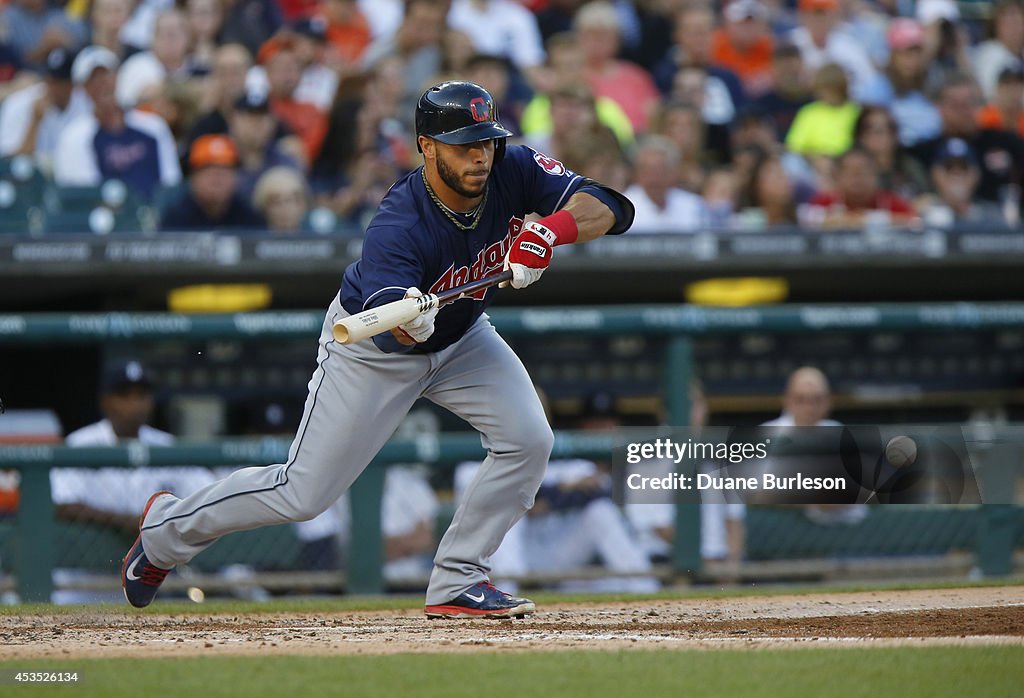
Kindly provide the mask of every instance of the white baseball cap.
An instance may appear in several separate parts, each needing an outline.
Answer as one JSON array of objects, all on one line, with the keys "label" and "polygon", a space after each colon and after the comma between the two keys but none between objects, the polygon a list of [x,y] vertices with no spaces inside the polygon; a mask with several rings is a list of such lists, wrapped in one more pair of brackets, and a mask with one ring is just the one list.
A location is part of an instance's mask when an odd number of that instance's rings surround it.
[{"label": "white baseball cap", "polygon": [[97,68],[103,67],[113,72],[117,70],[119,63],[117,56],[111,50],[98,46],[88,46],[82,50],[74,60],[71,71],[73,83],[77,85],[82,85],[89,79]]},{"label": "white baseball cap", "polygon": [[954,0],[918,0],[916,11],[917,18],[920,23],[924,25],[928,25],[938,20],[957,21],[960,17],[959,8]]},{"label": "white baseball cap", "polygon": [[766,20],[769,16],[769,12],[766,6],[757,0],[734,0],[725,7],[723,14],[727,21],[735,23],[750,19]]}]

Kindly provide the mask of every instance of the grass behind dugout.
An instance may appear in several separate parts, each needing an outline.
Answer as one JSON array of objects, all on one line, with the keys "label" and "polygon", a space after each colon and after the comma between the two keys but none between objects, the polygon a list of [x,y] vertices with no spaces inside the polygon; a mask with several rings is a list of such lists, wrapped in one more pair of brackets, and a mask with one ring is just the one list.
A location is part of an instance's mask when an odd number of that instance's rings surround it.
[{"label": "grass behind dugout", "polygon": [[[968,696],[991,698],[1020,696],[1024,680],[1024,650],[1017,646],[980,647],[828,648],[693,650],[498,652],[321,657],[207,657],[140,659],[4,661],[0,665],[3,678],[0,695],[97,697],[153,695],[217,697],[301,696],[483,698],[640,696],[646,698],[665,696],[705,697],[772,696],[820,698],[862,696],[870,698]],[[79,671],[78,685],[17,687],[10,681],[13,670]]]}]

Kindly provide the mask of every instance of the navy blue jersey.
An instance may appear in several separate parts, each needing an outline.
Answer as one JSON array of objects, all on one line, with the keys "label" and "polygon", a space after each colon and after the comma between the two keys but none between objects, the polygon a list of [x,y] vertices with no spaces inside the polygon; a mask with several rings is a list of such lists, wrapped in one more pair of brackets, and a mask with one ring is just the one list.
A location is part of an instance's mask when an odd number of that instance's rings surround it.
[{"label": "navy blue jersey", "polygon": [[[566,169],[561,163],[524,146],[508,145],[504,159],[493,168],[488,181],[489,192],[479,225],[473,230],[459,230],[434,203],[425,188],[420,167],[394,184],[382,201],[365,234],[361,259],[351,264],[345,271],[341,291],[342,306],[351,314],[403,298],[407,287],[415,286],[424,292],[436,293],[500,271],[512,241],[519,232],[528,212],[547,216],[561,208],[585,182],[584,178]],[[417,345],[417,351],[436,352],[459,340],[492,301],[497,287],[493,287],[443,307],[437,315],[434,334],[425,342]]]},{"label": "navy blue jersey", "polygon": [[129,121],[122,130],[116,133],[99,128],[93,138],[93,145],[96,155],[98,169],[103,180],[120,179],[136,194],[148,200],[161,182],[160,151],[158,142],[152,134],[133,127]]}]

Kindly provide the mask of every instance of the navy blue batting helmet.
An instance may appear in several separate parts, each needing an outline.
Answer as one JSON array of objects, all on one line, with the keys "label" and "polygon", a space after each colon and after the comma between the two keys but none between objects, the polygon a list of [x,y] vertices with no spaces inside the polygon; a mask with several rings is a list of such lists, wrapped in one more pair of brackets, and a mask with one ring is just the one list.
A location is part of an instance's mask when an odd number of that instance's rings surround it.
[{"label": "navy blue batting helmet", "polygon": [[447,81],[429,88],[419,99],[416,112],[416,136],[424,135],[447,144],[463,144],[495,139],[495,162],[499,162],[505,151],[505,139],[513,134],[498,121],[497,108],[491,95],[483,88],[475,83],[464,81]]}]

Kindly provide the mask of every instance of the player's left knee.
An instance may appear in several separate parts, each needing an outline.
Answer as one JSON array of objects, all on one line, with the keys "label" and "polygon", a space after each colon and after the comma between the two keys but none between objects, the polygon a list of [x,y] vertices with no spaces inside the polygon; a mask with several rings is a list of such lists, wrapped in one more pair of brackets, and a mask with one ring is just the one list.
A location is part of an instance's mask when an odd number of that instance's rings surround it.
[{"label": "player's left knee", "polygon": [[546,422],[537,432],[530,449],[532,456],[543,462],[545,466],[551,454],[554,443],[554,433]]}]

